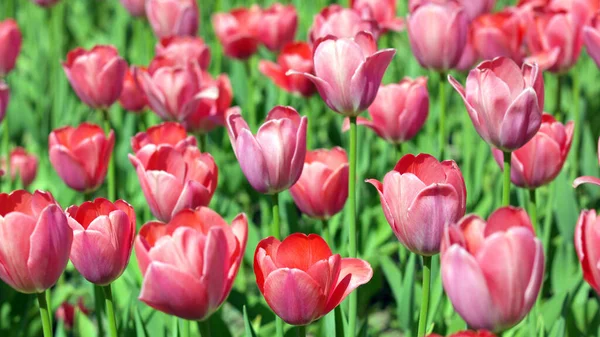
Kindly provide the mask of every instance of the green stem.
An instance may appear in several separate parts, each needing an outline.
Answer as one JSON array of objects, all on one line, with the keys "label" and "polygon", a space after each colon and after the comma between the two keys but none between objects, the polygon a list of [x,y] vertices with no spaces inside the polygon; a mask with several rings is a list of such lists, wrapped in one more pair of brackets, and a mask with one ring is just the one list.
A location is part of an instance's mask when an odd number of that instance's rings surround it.
[{"label": "green stem", "polygon": [[198,136],[198,142],[199,147],[202,152],[208,152],[207,150],[207,146],[208,142],[207,135],[206,133],[200,133]]},{"label": "green stem", "polygon": [[96,317],[98,328],[98,336],[105,336],[104,330],[103,317],[103,304],[104,298],[103,291],[101,287],[102,286],[94,285],[94,301],[95,307]]},{"label": "green stem", "polygon": [[443,161],[444,155],[444,150],[447,140],[445,128],[446,110],[446,90],[445,86],[446,82],[446,74],[440,71],[439,91],[439,127],[439,131],[438,135],[439,139],[439,159]]},{"label": "green stem", "polygon": [[38,294],[37,293],[37,297],[39,305],[39,309],[42,322],[43,334],[44,337],[53,337],[52,329],[51,316],[47,300],[46,299],[46,291]]},{"label": "green stem", "polygon": [[[280,219],[279,204],[279,197],[278,192],[272,195],[273,219],[271,231],[271,235],[278,239],[281,239]],[[276,322],[276,337],[283,337],[283,322],[281,318],[277,315],[275,316]]]},{"label": "green stem", "polygon": [[[356,182],[357,160],[357,117],[350,117],[350,145],[349,158],[350,163],[349,180],[349,199],[350,203],[349,208],[349,253],[350,257],[355,258],[357,257],[357,232],[356,209]],[[349,294],[349,319],[348,336],[353,337],[356,335],[357,309],[357,292],[356,290]]]},{"label": "green stem", "polygon": [[393,164],[395,165],[403,155],[404,152],[403,145],[402,143],[399,143],[395,145],[394,150],[394,157]]},{"label": "green stem", "polygon": [[323,238],[331,248],[333,242],[331,242],[331,238],[329,226],[328,221],[327,219],[323,219],[321,220],[322,230],[322,234]]},{"label": "green stem", "polygon": [[3,144],[3,148],[5,155],[5,160],[6,166],[4,174],[4,178],[5,184],[7,188],[5,189],[7,193],[11,192],[11,176],[10,153],[10,144],[9,129],[8,116],[5,116],[4,121]]},{"label": "green stem", "polygon": [[510,196],[511,174],[511,151],[504,151],[504,157],[503,180],[503,206],[510,206]]},{"label": "green stem", "polygon": [[557,83],[555,97],[555,117],[559,120],[561,120],[561,110],[562,98],[561,91],[562,93],[562,88],[564,85],[565,79],[564,75],[560,74],[558,75],[557,76]]},{"label": "green stem", "polygon": [[183,319],[180,318],[179,321],[180,325],[179,323],[180,336],[183,337],[189,337],[190,335],[190,321]]},{"label": "green stem", "polygon": [[423,256],[423,263],[422,298],[418,329],[418,337],[425,336],[426,332],[429,302],[430,290],[431,263],[431,257],[427,256]]},{"label": "green stem", "polygon": [[[109,161],[108,174],[107,180],[108,188],[108,199],[112,202],[116,201],[115,178],[115,168],[114,157],[111,152],[111,157]],[[104,120],[104,131],[107,138],[111,131],[111,126],[110,121],[109,114],[107,110],[103,110],[102,113]]]},{"label": "green stem", "polygon": [[580,83],[578,74],[576,66],[572,73],[573,89],[573,100],[574,122],[574,128],[572,151],[573,152],[571,160],[572,160],[571,182],[579,175],[579,149],[581,137],[581,114],[579,102],[580,98]]},{"label": "green stem", "polygon": [[297,337],[306,337],[306,326],[297,326]]},{"label": "green stem", "polygon": [[201,321],[198,322],[198,326],[200,331],[200,336],[203,337],[210,337],[211,335],[210,325],[208,319],[207,320]]},{"label": "green stem", "polygon": [[256,129],[257,123],[256,108],[254,102],[254,88],[255,86],[252,80],[253,72],[252,57],[245,61],[246,71],[247,92],[246,103],[246,108],[248,119],[248,123],[251,129]]},{"label": "green stem", "polygon": [[529,209],[532,225],[536,234],[539,235],[538,223],[537,212],[536,190],[535,188],[528,190],[529,194]]},{"label": "green stem", "polygon": [[117,337],[117,328],[116,321],[114,304],[112,295],[111,284],[106,285],[102,287],[104,294],[106,306],[106,311],[109,324],[110,337]]}]

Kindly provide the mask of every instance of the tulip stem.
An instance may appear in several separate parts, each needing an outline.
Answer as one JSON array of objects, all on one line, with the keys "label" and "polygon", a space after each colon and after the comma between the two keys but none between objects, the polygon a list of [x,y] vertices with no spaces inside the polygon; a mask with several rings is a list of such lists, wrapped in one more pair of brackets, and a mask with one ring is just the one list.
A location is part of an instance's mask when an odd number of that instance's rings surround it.
[{"label": "tulip stem", "polygon": [[564,85],[565,79],[564,75],[559,74],[558,76],[557,74],[557,83],[555,97],[555,114],[554,114],[557,119],[558,120],[562,120],[561,112],[562,96],[561,94],[563,85]]},{"label": "tulip stem", "polygon": [[188,320],[179,318],[179,326],[180,336],[183,337],[189,337],[190,335],[190,323]]},{"label": "tulip stem", "polygon": [[574,130],[572,143],[573,143],[572,147],[573,151],[572,160],[572,170],[571,181],[575,179],[579,174],[579,149],[581,137],[581,113],[579,104],[580,88],[580,83],[578,74],[576,66],[572,73],[572,77],[573,85],[572,89],[573,99],[574,123],[573,124]]},{"label": "tulip stem", "polygon": [[[349,160],[350,164],[349,171],[349,197],[350,201],[349,212],[349,253],[350,257],[355,258],[357,257],[357,238],[356,203],[356,180],[357,158],[357,117],[350,117],[350,143]],[[354,337],[355,335],[357,316],[357,291],[353,291],[349,296],[349,305],[348,336]]]},{"label": "tulip stem", "polygon": [[439,76],[440,77],[439,84],[439,98],[438,96],[439,104],[439,128],[438,132],[439,142],[439,160],[444,160],[444,149],[446,142],[445,126],[446,112],[446,90],[445,86],[446,82],[446,74],[440,71]]},{"label": "tulip stem", "polygon": [[102,288],[98,285],[94,285],[94,301],[95,307],[96,317],[98,328],[98,336],[105,336],[104,330],[103,319],[103,307],[102,303],[104,299],[103,292]]},{"label": "tulip stem", "polygon": [[298,326],[297,329],[297,337],[306,337],[306,326]]},{"label": "tulip stem", "polygon": [[207,142],[208,144],[207,134],[205,133],[200,133],[198,136],[198,142],[199,148],[201,151],[202,152],[208,152],[207,149]]},{"label": "tulip stem", "polygon": [[37,297],[39,305],[40,314],[42,322],[43,334],[44,337],[52,337],[52,329],[51,316],[48,303],[46,297],[46,291],[37,294]]},{"label": "tulip stem", "polygon": [[422,298],[418,329],[418,337],[425,336],[426,333],[429,304],[430,290],[431,263],[431,256],[423,256],[423,268],[422,291]]},{"label": "tulip stem", "polygon": [[530,216],[533,228],[536,234],[537,236],[538,234],[538,226],[537,209],[536,194],[536,190],[535,188],[528,190],[529,194],[529,208]]},{"label": "tulip stem", "polygon": [[[271,231],[271,235],[276,238],[281,239],[280,219],[279,206],[279,195],[280,194],[276,193],[272,195],[273,219]],[[276,332],[276,337],[283,337],[284,333],[283,328],[283,322],[281,318],[277,315],[275,316]]]},{"label": "tulip stem", "polygon": [[505,151],[504,154],[503,180],[503,206],[510,206],[510,196],[511,174],[511,156],[512,152],[508,151]]},{"label": "tulip stem", "polygon": [[330,231],[328,221],[327,219],[322,219],[321,222],[322,228],[322,232],[323,238],[331,248],[332,245]]},{"label": "tulip stem", "polygon": [[254,104],[254,89],[255,85],[252,80],[253,66],[252,57],[249,57],[244,63],[246,67],[246,75],[247,91],[246,104],[247,104],[246,108],[248,115],[248,120],[250,128],[254,130],[256,128],[257,122],[256,112],[256,108]]},{"label": "tulip stem", "polygon": [[6,192],[9,193],[11,192],[11,185],[12,177],[11,179],[10,150],[9,129],[8,118],[9,117],[5,116],[4,121],[3,144],[3,148],[5,155],[5,161],[6,165],[4,175],[4,179],[6,186]]},{"label": "tulip stem", "polygon": [[[112,202],[116,202],[115,181],[115,168],[114,157],[111,152],[111,157],[109,161],[108,174],[107,180],[108,188],[108,199]],[[111,127],[109,115],[108,110],[102,110],[102,114],[104,121],[104,131],[107,138],[111,131]]]},{"label": "tulip stem", "polygon": [[111,283],[107,285],[102,287],[104,294],[106,306],[106,311],[109,324],[110,337],[117,337],[117,328],[115,314],[114,305],[111,287]]},{"label": "tulip stem", "polygon": [[211,337],[210,325],[207,318],[207,320],[201,321],[198,322],[198,326],[200,331],[200,336],[203,337]]}]

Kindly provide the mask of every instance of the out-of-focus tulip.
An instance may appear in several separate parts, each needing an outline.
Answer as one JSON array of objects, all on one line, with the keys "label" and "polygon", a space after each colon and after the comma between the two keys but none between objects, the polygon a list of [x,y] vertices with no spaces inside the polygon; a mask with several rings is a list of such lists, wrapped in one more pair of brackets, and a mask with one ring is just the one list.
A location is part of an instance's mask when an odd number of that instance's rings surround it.
[{"label": "out-of-focus tulip", "polygon": [[21,48],[22,40],[22,35],[16,22],[12,19],[7,19],[0,22],[0,78],[6,76],[14,67]]},{"label": "out-of-focus tulip", "polygon": [[103,286],[112,283],[123,273],[129,261],[135,235],[136,225],[136,216],[132,206],[120,199],[113,203],[103,198],[98,198],[93,201],[84,202],[81,206],[70,206],[67,210],[69,225],[73,231],[73,243],[70,258],[74,266],[85,279],[92,283]]},{"label": "out-of-focus tulip", "polygon": [[493,60],[483,62],[469,73],[465,89],[452,76],[448,77],[449,81],[462,97],[471,119],[479,135],[488,143],[504,151],[513,151],[523,146],[537,133],[541,124],[544,99],[544,87],[543,76],[537,65],[524,64],[521,68],[511,59],[504,57],[500,57]]},{"label": "out-of-focus tulip", "polygon": [[183,124],[188,131],[195,133],[205,134],[219,126],[224,126],[227,112],[230,107],[233,100],[233,95],[231,83],[227,74],[222,74],[213,80],[208,73],[205,73],[203,78],[208,82],[207,86],[212,86],[218,88],[218,97],[215,99],[201,99],[198,104],[197,108],[183,120]]},{"label": "out-of-focus tulip", "polygon": [[159,39],[171,36],[195,36],[198,30],[199,16],[199,11],[195,0],[146,0],[145,8],[146,15],[155,34]]},{"label": "out-of-focus tulip", "polygon": [[487,222],[475,215],[467,215],[455,225],[450,226],[446,229],[442,245],[441,272],[444,289],[455,309],[471,328],[484,329],[492,331],[501,331],[517,324],[526,316],[535,302],[539,292],[544,273],[544,253],[542,243],[536,238],[528,214],[522,208],[504,207],[497,210],[490,215]]},{"label": "out-of-focus tulip", "polygon": [[313,56],[312,50],[309,44],[304,42],[296,42],[285,45],[277,58],[277,63],[265,60],[261,60],[259,64],[259,71],[273,81],[276,85],[285,90],[292,93],[297,93],[305,97],[311,96],[316,90],[314,84],[308,79],[302,76],[296,75],[287,76],[286,73],[290,70],[299,72],[312,74],[314,73]]},{"label": "out-of-focus tulip", "polygon": [[123,6],[130,14],[131,15],[137,17],[141,17],[145,16],[145,4],[146,0],[120,0],[120,1]]},{"label": "out-of-focus tulip", "polygon": [[407,22],[407,27],[412,51],[421,66],[439,71],[446,71],[457,66],[461,58],[467,42],[468,30],[468,18],[463,8],[453,1],[445,3],[428,2],[418,6],[409,16]]},{"label": "out-of-focus tulip", "polygon": [[0,81],[0,124],[5,117],[8,106],[8,104],[10,97],[10,90],[7,84],[1,80]]},{"label": "out-of-focus tulip", "polygon": [[209,66],[211,58],[210,49],[201,38],[190,36],[174,36],[170,37],[164,38],[156,45],[156,56],[168,59],[179,65],[183,66],[190,62],[197,62],[201,69],[206,70]]},{"label": "out-of-focus tulip", "polygon": [[301,117],[292,107],[276,106],[268,113],[265,123],[261,125],[256,135],[253,135],[242,115],[239,107],[231,108],[227,121],[228,132],[234,152],[244,174],[252,187],[260,193],[273,194],[286,190],[298,180],[301,174],[306,155],[306,145],[307,117]]},{"label": "out-of-focus tulip", "polygon": [[473,44],[473,37],[469,34],[463,51],[458,63],[454,68],[455,69],[462,72],[467,72],[474,67],[479,59],[479,55]]},{"label": "out-of-focus tulip", "polygon": [[593,59],[600,68],[600,12],[598,12],[593,18],[590,25],[583,27],[583,37],[588,53]]},{"label": "out-of-focus tulip", "polygon": [[86,123],[82,123],[78,127],[66,126],[52,131],[49,136],[49,151],[50,161],[59,176],[65,183],[69,187],[77,191],[89,193],[97,189],[104,181],[115,142],[113,129],[107,136],[104,132],[102,128],[94,124]]},{"label": "out-of-focus tulip", "polygon": [[68,262],[73,236],[65,215],[50,193],[37,191],[32,194],[23,190],[18,190],[8,194],[0,193],[0,241],[4,243],[0,247],[0,279],[16,290],[23,293],[41,293],[54,285],[64,270]]},{"label": "out-of-focus tulip", "polygon": [[471,34],[474,46],[482,59],[487,60],[502,56],[509,57],[518,64],[521,64],[523,60],[523,40],[525,32],[519,16],[514,10],[507,9],[501,12],[483,15],[477,18],[472,24]]},{"label": "out-of-focus tulip", "polygon": [[354,38],[359,32],[364,31],[370,32],[376,39],[379,34],[379,30],[377,21],[353,9],[340,7],[342,6],[335,4],[324,8],[321,12],[314,17],[313,23],[309,31],[309,40],[311,44],[315,44],[318,39],[331,35],[340,38]]},{"label": "out-of-focus tulip", "polygon": [[[27,188],[32,183],[36,176],[38,165],[38,159],[36,155],[27,153],[23,147],[15,147],[10,154],[10,171],[12,180],[16,180],[18,174],[18,178],[22,183],[24,188]],[[3,157],[0,162],[3,169],[6,169],[6,162]]]},{"label": "out-of-focus tulip", "polygon": [[403,30],[405,27],[405,23],[403,19],[396,16],[397,9],[396,8],[396,0],[350,0],[350,7],[360,12],[368,11],[374,19],[383,30],[389,30],[398,32]]},{"label": "out-of-focus tulip", "polygon": [[131,145],[135,154],[139,156],[140,151],[153,153],[159,145],[169,145],[173,147],[177,150],[183,153],[188,146],[196,146],[197,142],[194,136],[188,136],[186,130],[181,124],[173,122],[164,122],[160,124],[150,127],[144,132],[140,132],[131,138]]},{"label": "out-of-focus tulip", "polygon": [[148,105],[148,101],[145,93],[140,86],[139,79],[135,75],[139,76],[140,73],[138,72],[134,74],[134,68],[133,68],[127,70],[124,79],[123,87],[119,99],[121,105],[125,110],[135,112],[141,112]]},{"label": "out-of-focus tulip", "polygon": [[[591,183],[600,186],[600,178],[589,176],[581,176],[583,177],[578,177],[573,183],[573,187],[575,188],[582,184],[587,183]],[[599,137],[598,144],[598,153],[597,151],[599,166],[600,164],[600,139]]]},{"label": "out-of-focus tulip", "polygon": [[496,0],[409,0],[409,12],[412,13],[420,6],[428,2],[434,2],[440,4],[455,2],[463,8],[470,22],[476,18],[489,12],[494,8]]},{"label": "out-of-focus tulip", "polygon": [[[467,330],[463,331],[460,331],[450,335],[447,336],[449,337],[496,337],[496,335],[486,330],[470,331],[472,330]],[[431,335],[427,335],[427,337],[443,337],[443,336],[436,334],[429,334]]]},{"label": "out-of-focus tulip", "polygon": [[359,32],[355,38],[337,38],[330,36],[321,40],[315,47],[313,58],[315,74],[290,70],[286,74],[291,75],[301,74],[312,81],[316,86],[325,103],[333,110],[348,117],[357,116],[371,105],[375,99],[383,76],[395,53],[394,49],[377,50],[377,46],[375,40],[371,34],[366,32]]},{"label": "out-of-focus tulip", "polygon": [[157,222],[151,222],[144,225],[136,239],[135,250],[139,266],[144,278],[139,299],[156,310],[189,320],[204,320],[217,310],[229,294],[243,258],[247,240],[248,224],[246,214],[239,214],[229,226],[216,212],[204,207],[194,210],[186,209],[178,213],[167,225]]},{"label": "out-of-focus tulip", "polygon": [[598,218],[595,210],[583,210],[580,215],[576,225],[574,241],[577,253],[583,272],[584,279],[593,287],[596,292],[600,294],[600,246],[597,245],[600,240],[600,218]]},{"label": "out-of-focus tulip", "polygon": [[112,46],[104,45],[98,45],[87,51],[79,47],[69,52],[66,61],[62,63],[63,69],[71,85],[78,96],[86,105],[96,109],[105,109],[111,106],[119,97],[123,88],[124,78],[127,71],[127,62],[120,57],[116,48]]},{"label": "out-of-focus tulip", "polygon": [[454,161],[450,160],[439,162],[432,156],[427,154],[420,154],[416,156],[409,154],[400,159],[393,170],[386,174],[382,183],[374,179],[366,180],[378,190],[383,210],[387,220],[399,241],[412,252],[426,256],[430,256],[439,253],[444,229],[461,218],[465,214],[466,206],[466,189],[462,173]]},{"label": "out-of-focus tulip", "polygon": [[44,7],[50,7],[54,5],[60,1],[61,0],[32,0],[33,2],[39,6]]},{"label": "out-of-focus tulip", "polygon": [[348,159],[345,151],[341,147],[336,147],[330,150],[322,149],[307,152],[305,161],[302,173],[299,179],[290,189],[290,193],[295,203],[301,211],[312,218],[323,219],[327,219],[341,211],[348,197],[348,178],[349,170]]},{"label": "out-of-focus tulip", "polygon": [[273,237],[266,238],[259,242],[254,257],[254,271],[258,287],[271,309],[288,324],[297,325],[306,325],[324,316],[340,304],[344,298],[361,285],[369,282],[373,274],[372,268],[368,262],[355,258],[343,258],[338,254],[334,255],[325,241],[319,236],[315,234],[306,235],[299,233],[295,233],[280,241]]},{"label": "out-of-focus tulip", "polygon": [[271,51],[278,51],[288,43],[293,42],[296,34],[298,17],[297,16],[297,11],[293,5],[283,5],[279,3],[274,3],[272,6],[262,11],[260,18],[260,24],[258,24],[257,31],[259,40]]},{"label": "out-of-focus tulip", "polygon": [[226,13],[217,13],[213,15],[212,22],[215,33],[223,48],[226,56],[233,58],[245,60],[257,51],[259,43],[258,31],[261,18],[261,10],[258,6],[254,5],[249,8],[238,8]]},{"label": "out-of-focus tulip", "polygon": [[[554,116],[547,114],[543,114],[541,126],[539,130],[533,138],[522,147],[512,153],[511,166],[511,181],[517,186],[525,188],[532,189],[545,185],[554,180],[561,170],[565,162],[570,149],[573,136],[574,128],[573,122],[569,122],[565,125],[555,120]],[[493,149],[493,154],[496,161],[502,169],[504,165],[503,160],[503,152],[497,149]]]},{"label": "out-of-focus tulip", "polygon": [[135,155],[129,155],[130,160],[136,170],[141,187],[152,214],[161,221],[167,222],[182,209],[208,205],[216,189],[218,180],[218,169],[212,156],[208,153],[201,153],[199,149],[194,146],[188,146],[183,152],[169,145],[160,145],[152,149],[145,147]]},{"label": "out-of-focus tulip", "polygon": [[75,316],[75,309],[84,314],[87,315],[91,312],[85,305],[82,298],[80,297],[77,303],[77,305],[73,305],[67,301],[65,301],[56,309],[55,317],[57,321],[62,321],[66,330],[70,329],[74,326]]}]

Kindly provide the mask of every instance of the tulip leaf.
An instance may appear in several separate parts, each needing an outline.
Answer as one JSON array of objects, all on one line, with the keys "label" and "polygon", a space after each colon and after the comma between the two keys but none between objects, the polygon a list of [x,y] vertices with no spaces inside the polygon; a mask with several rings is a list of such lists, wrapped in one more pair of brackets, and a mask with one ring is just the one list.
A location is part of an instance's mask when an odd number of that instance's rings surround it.
[{"label": "tulip leaf", "polygon": [[246,306],[244,304],[243,309],[244,326],[245,330],[245,337],[256,337],[256,334],[248,317]]},{"label": "tulip leaf", "polygon": [[564,318],[560,317],[554,324],[550,332],[549,337],[564,337],[565,335],[565,322]]},{"label": "tulip leaf", "polygon": [[[83,313],[79,310],[75,310],[75,316],[74,321],[77,326],[77,330],[80,337],[96,337],[96,327],[94,323],[92,323],[88,316]],[[137,335],[140,336],[142,335]]]},{"label": "tulip leaf", "polygon": [[136,337],[147,337],[149,336],[146,330],[146,328],[140,314],[138,305],[137,307],[136,305],[133,310],[134,312],[134,318],[136,334]]}]

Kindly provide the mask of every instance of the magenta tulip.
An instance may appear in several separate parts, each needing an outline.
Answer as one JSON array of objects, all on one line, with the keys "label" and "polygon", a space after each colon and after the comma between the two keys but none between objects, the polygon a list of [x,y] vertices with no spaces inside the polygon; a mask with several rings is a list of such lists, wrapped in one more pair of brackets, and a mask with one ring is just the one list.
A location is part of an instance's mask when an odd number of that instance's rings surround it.
[{"label": "magenta tulip", "polygon": [[145,4],[146,0],[120,0],[120,1],[123,6],[130,14],[131,15],[137,17],[141,17],[145,16]]},{"label": "magenta tulip", "polygon": [[201,38],[189,36],[173,36],[171,37],[163,38],[156,46],[156,57],[162,57],[172,61],[175,64],[183,66],[191,62],[196,62],[201,69],[206,70],[209,66],[211,58],[210,49]]},{"label": "magenta tulip", "polygon": [[349,6],[361,13],[367,11],[384,31],[387,30],[399,32],[405,28],[405,23],[403,19],[396,16],[397,9],[395,0],[351,0]]},{"label": "magenta tulip", "polygon": [[600,294],[600,250],[598,244],[600,241],[600,218],[598,218],[595,210],[583,210],[580,215],[575,230],[575,245],[577,253],[583,272],[584,278],[597,293]]},{"label": "magenta tulip", "polygon": [[14,67],[21,48],[22,40],[22,35],[16,22],[12,19],[7,19],[0,22],[0,78],[6,76]]},{"label": "magenta tulip", "polygon": [[146,15],[155,34],[159,39],[171,36],[195,36],[198,30],[199,16],[199,12],[197,4],[195,0],[146,0],[145,7]]},{"label": "magenta tulip", "polygon": [[6,114],[10,97],[10,90],[7,84],[1,80],[0,81],[0,123],[2,122]]},{"label": "magenta tulip", "polygon": [[338,38],[354,38],[359,32],[364,31],[371,33],[377,39],[379,32],[377,21],[353,9],[344,8],[337,4],[333,4],[321,10],[319,14],[315,15],[312,26],[309,30],[309,43],[316,44],[319,39],[331,35]]},{"label": "magenta tulip", "polygon": [[257,30],[259,40],[271,51],[278,51],[285,45],[293,41],[296,34],[298,17],[296,9],[293,5],[283,5],[275,2],[272,6],[264,10],[262,10],[260,18],[260,23]]},{"label": "magenta tulip", "polygon": [[600,11],[593,18],[590,24],[583,29],[583,38],[589,55],[592,57],[596,64],[600,67]]}]

